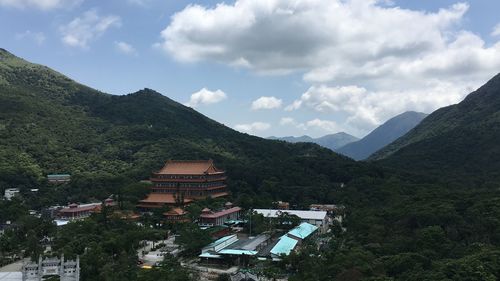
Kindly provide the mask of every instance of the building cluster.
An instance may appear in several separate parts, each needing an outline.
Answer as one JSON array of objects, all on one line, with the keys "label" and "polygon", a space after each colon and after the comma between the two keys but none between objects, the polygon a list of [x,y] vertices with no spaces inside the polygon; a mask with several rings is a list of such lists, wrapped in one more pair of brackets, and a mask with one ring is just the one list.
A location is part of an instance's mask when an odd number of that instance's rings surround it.
[{"label": "building cluster", "polygon": [[199,257],[201,262],[209,264],[218,264],[230,262],[237,265],[249,263],[251,259],[266,260],[279,260],[282,256],[286,256],[301,246],[304,241],[313,237],[318,233],[318,226],[304,222],[283,235],[275,238],[268,234],[263,234],[253,237],[247,237],[234,234],[223,237],[203,248]]}]

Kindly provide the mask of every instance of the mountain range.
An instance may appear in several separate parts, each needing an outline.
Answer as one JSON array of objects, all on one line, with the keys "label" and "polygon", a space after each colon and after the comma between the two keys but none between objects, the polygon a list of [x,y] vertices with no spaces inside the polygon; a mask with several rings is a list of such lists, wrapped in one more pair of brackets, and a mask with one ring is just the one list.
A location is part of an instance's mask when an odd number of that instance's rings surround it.
[{"label": "mountain range", "polygon": [[394,141],[405,134],[420,123],[428,114],[412,111],[408,111],[394,117],[382,124],[360,140],[348,144],[337,150],[337,152],[347,156],[356,160],[363,160],[369,157],[373,153]]},{"label": "mountain range", "polygon": [[[213,159],[217,166],[227,170],[230,178],[239,179],[229,185],[237,192],[260,192],[263,185],[277,187],[266,191],[267,197],[281,192],[285,200],[293,200],[293,196],[321,196],[316,189],[349,180],[361,166],[353,161],[316,145],[304,143],[294,144],[263,139],[238,132],[204,116],[192,109],[174,101],[150,89],[144,89],[134,93],[120,96],[107,94],[82,85],[47,67],[31,63],[17,57],[5,50],[0,49],[0,187],[23,187],[42,179],[45,174],[58,173],[83,174],[87,173],[121,175],[138,180],[148,178],[151,172],[158,169],[169,159]],[[282,193],[282,189],[303,189],[299,192]]]},{"label": "mountain range", "polygon": [[315,143],[319,145],[330,149],[334,151],[343,146],[349,143],[359,140],[357,137],[351,135],[344,132],[339,133],[326,135],[318,138],[313,138],[306,135],[298,137],[291,136],[281,137],[276,137],[272,136],[267,139],[279,140],[294,143],[304,142],[309,143]]}]

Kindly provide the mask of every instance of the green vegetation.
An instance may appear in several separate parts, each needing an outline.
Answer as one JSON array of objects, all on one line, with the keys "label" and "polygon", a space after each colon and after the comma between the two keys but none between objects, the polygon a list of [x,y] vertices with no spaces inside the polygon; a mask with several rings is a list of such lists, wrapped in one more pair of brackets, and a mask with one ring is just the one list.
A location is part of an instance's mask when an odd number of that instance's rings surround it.
[{"label": "green vegetation", "polygon": [[[235,203],[245,208],[270,207],[275,200],[288,201],[299,208],[317,202],[346,205],[345,232],[337,224],[320,246],[310,244],[276,264],[267,264],[263,271],[270,276],[289,274],[292,280],[496,280],[500,275],[500,199],[498,195],[499,172],[498,117],[500,81],[498,77],[457,106],[439,110],[409,134],[413,141],[382,161],[374,163],[358,163],[312,144],[291,144],[257,138],[236,132],[151,90],[146,89],[126,96],[111,96],[78,84],[47,68],[30,64],[0,49],[0,191],[13,187],[21,188],[22,200],[0,201],[0,219],[13,221],[19,226],[0,238],[0,252],[6,256],[17,252],[35,256],[41,251],[36,242],[47,236],[55,236],[53,253],[81,257],[83,280],[188,280],[196,277],[171,256],[151,271],[137,268],[137,249],[144,238],[162,239],[169,230],[181,234],[179,242],[186,247],[186,255],[192,255],[208,242],[209,235],[190,224],[160,226],[161,210],[142,220],[144,227],[117,219],[106,211],[87,220],[70,224],[58,231],[47,221],[26,216],[29,210],[53,204],[104,199],[113,194],[118,198],[119,208],[131,210],[147,191],[148,185],[139,183],[168,159],[213,159],[219,167],[227,170]],[[44,176],[49,173],[71,173],[71,184],[48,185]],[[261,217],[253,216],[253,233],[276,228]],[[206,205],[194,204],[188,208],[194,219],[204,205],[217,206],[219,202],[207,200]],[[37,194],[30,193],[30,188],[40,188]],[[283,218],[280,228],[287,221],[293,218]]]}]

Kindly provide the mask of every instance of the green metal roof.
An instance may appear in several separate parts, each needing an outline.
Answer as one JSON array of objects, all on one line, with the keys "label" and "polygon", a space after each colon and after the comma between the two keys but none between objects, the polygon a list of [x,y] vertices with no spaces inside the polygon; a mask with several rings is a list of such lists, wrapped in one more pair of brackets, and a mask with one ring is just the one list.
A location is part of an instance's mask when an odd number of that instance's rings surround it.
[{"label": "green metal roof", "polygon": [[287,233],[290,235],[292,235],[301,239],[305,239],[306,238],[318,229],[318,227],[311,224],[307,223],[304,222]]},{"label": "green metal roof", "polygon": [[298,242],[297,240],[284,235],[279,240],[277,244],[272,248],[270,252],[275,255],[280,255],[284,254],[285,255],[289,255],[292,250],[294,249]]}]

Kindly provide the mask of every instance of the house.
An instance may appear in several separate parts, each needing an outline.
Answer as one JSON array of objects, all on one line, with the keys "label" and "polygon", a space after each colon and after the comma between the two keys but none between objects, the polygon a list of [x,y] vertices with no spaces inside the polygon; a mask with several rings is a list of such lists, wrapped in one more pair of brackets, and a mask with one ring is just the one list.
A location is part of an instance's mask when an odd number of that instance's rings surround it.
[{"label": "house", "polygon": [[166,205],[175,205],[180,206],[188,204],[196,200],[202,200],[210,197],[215,198],[226,196],[228,195],[226,184],[226,176],[225,171],[216,168],[212,160],[196,160],[192,161],[180,160],[169,160],[160,171],[154,173],[150,179],[152,185],[151,192],[148,197],[138,203],[138,207],[146,211],[155,208],[160,208]]},{"label": "house", "polygon": [[267,209],[254,209],[253,211],[258,214],[262,214],[265,218],[278,218],[281,214],[286,213],[290,215],[294,215],[300,218],[301,222],[305,222],[314,225],[319,228],[320,232],[323,233],[327,231],[330,223],[330,220],[328,216],[326,211],[317,211],[295,210],[289,210]]}]

